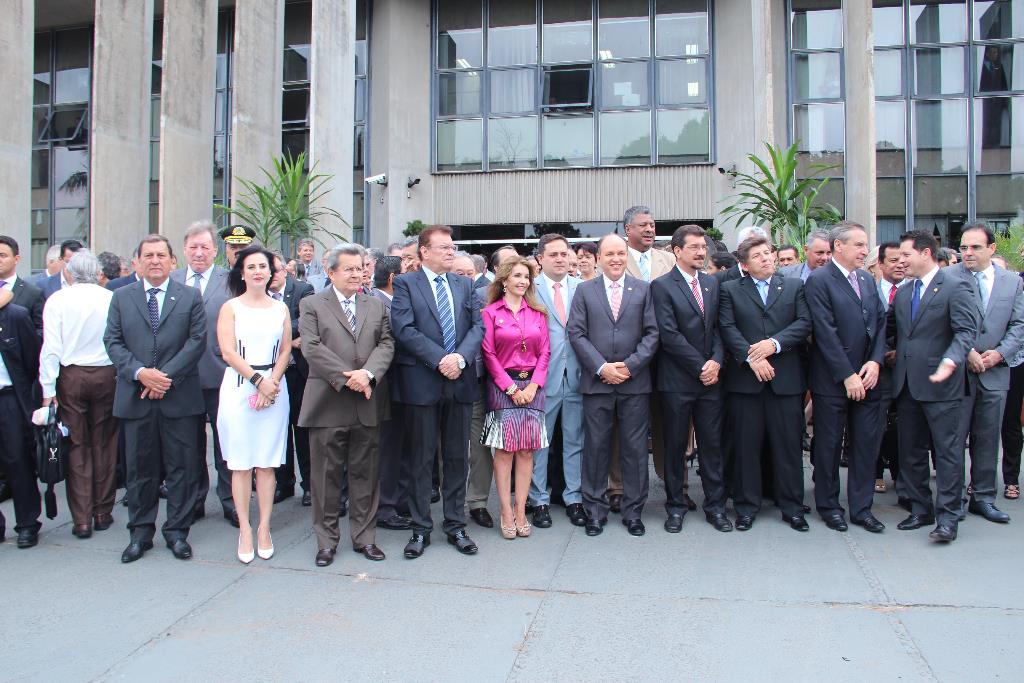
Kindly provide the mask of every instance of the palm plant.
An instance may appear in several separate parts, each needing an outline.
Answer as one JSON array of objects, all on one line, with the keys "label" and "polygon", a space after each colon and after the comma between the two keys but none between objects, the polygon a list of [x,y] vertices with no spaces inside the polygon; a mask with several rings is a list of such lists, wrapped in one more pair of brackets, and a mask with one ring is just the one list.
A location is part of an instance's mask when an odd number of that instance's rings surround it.
[{"label": "palm plant", "polygon": [[766,143],[768,162],[751,153],[747,158],[757,169],[754,173],[732,172],[736,185],[743,190],[727,198],[733,202],[721,213],[737,223],[750,222],[769,227],[777,244],[803,244],[808,234],[821,226],[837,223],[841,218],[840,211],[830,204],[821,204],[816,201],[819,194],[830,180],[821,175],[835,166],[814,163],[808,167],[810,176],[802,178],[798,177],[797,142],[784,149]]},{"label": "palm plant", "polygon": [[999,230],[995,231],[996,243],[996,253],[1004,257],[1009,267],[1019,272],[1024,271],[1024,257],[1021,252],[1024,248],[1024,224],[1018,223],[1009,226],[1005,231]]}]

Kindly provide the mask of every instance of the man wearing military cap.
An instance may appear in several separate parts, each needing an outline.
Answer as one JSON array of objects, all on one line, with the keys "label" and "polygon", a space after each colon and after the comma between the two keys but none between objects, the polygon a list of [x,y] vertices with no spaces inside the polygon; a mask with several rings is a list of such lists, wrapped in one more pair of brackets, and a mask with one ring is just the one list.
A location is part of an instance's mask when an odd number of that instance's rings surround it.
[{"label": "man wearing military cap", "polygon": [[225,244],[225,253],[228,263],[229,268],[233,267],[237,253],[244,249],[252,244],[256,236],[256,232],[253,228],[241,225],[227,226],[219,231],[219,235]]}]

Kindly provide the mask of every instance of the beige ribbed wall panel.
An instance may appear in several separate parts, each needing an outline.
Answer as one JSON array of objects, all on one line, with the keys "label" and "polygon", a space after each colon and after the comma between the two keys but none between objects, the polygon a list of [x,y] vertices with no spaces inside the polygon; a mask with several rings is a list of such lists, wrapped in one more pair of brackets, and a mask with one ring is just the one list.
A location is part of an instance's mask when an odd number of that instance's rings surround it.
[{"label": "beige ribbed wall panel", "polygon": [[563,222],[618,221],[626,208],[638,204],[650,205],[657,219],[711,219],[722,206],[718,202],[718,172],[713,165],[697,166],[615,168],[435,175],[433,184],[436,222],[447,224],[478,224]]}]

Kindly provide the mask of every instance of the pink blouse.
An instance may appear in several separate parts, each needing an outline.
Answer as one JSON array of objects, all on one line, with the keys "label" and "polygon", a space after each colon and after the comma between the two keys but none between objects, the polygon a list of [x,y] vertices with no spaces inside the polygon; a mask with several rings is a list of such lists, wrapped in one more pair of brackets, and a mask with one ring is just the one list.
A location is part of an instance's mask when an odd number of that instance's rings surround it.
[{"label": "pink blouse", "polygon": [[545,382],[550,356],[550,351],[547,320],[544,314],[530,308],[523,302],[518,314],[513,314],[502,298],[485,308],[482,313],[485,330],[482,346],[483,360],[494,383],[504,391],[515,383],[507,374],[506,369],[533,370],[532,382],[542,388]]}]

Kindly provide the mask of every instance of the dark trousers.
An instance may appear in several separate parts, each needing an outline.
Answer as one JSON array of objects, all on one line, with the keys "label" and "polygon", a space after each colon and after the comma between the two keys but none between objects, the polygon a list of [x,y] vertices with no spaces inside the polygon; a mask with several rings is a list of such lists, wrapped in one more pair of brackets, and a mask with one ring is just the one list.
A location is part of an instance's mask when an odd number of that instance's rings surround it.
[{"label": "dark trousers", "polygon": [[844,513],[840,500],[839,464],[845,433],[848,437],[850,445],[847,479],[847,496],[851,519],[859,520],[871,513],[875,465],[878,457],[877,436],[883,426],[879,392],[869,392],[863,401],[853,401],[844,396],[813,394],[814,418],[814,491],[816,508],[822,516]]},{"label": "dark trousers", "polygon": [[[964,444],[958,425],[962,401],[919,402],[912,397],[905,387],[898,399],[900,476],[905,493],[912,503],[912,513],[919,515],[935,515],[940,523],[957,524],[962,507],[962,491],[964,483]],[[929,435],[935,458],[937,499],[933,502],[930,486]]]},{"label": "dark trousers", "polygon": [[[0,459],[4,466],[14,505],[16,526],[15,530],[19,532],[24,530],[37,531],[41,526],[39,519],[41,512],[41,499],[36,479],[36,470],[29,441],[30,435],[30,425],[23,417],[22,410],[16,394],[12,388],[0,391],[0,454]],[[6,526],[5,520],[0,513],[0,526]]]},{"label": "dark trousers", "polygon": [[758,394],[730,393],[728,399],[730,413],[733,417],[735,426],[733,437],[734,464],[733,471],[733,495],[737,515],[756,516],[762,504],[762,475],[761,466],[762,448],[766,437],[770,448],[775,501],[784,516],[793,517],[803,514],[802,438],[804,422],[803,409],[803,396],[776,396],[769,387]]},{"label": "dark trousers", "polygon": [[648,496],[649,482],[647,439],[649,428],[649,394],[583,394],[584,440],[581,489],[584,508],[589,518],[596,521],[606,519],[610,509],[607,496],[610,455],[613,443],[613,434],[617,427],[620,466],[622,478],[622,495],[621,514],[624,521],[640,519]]},{"label": "dark trousers", "polygon": [[340,541],[339,512],[342,493],[343,465],[347,465],[350,499],[350,535],[354,549],[375,543],[376,522],[379,497],[379,428],[356,425],[348,427],[311,428],[312,455],[310,476],[313,525],[319,549],[335,549]]},{"label": "dark trousers", "polygon": [[377,514],[379,520],[387,519],[395,515],[407,515],[409,510],[408,497],[410,482],[410,460],[407,456],[411,447],[407,437],[409,432],[404,421],[405,405],[391,401],[391,419],[380,424],[380,460],[379,464],[380,498]]},{"label": "dark trousers", "polygon": [[72,518],[76,525],[89,525],[98,515],[111,515],[115,502],[119,428],[118,421],[112,414],[116,381],[116,368],[112,365],[97,367],[72,366],[61,367],[56,387],[56,395],[60,408],[60,419],[68,427],[70,444],[66,477],[66,494]]},{"label": "dark trousers", "polygon": [[289,397],[289,428],[286,443],[286,463],[275,470],[278,490],[293,492],[296,481],[295,466],[297,461],[303,491],[310,491],[310,439],[308,429],[297,425],[307,378],[292,364],[287,370],[285,375]]},{"label": "dark trousers", "polygon": [[202,423],[201,415],[176,418],[165,417],[156,405],[150,405],[147,417],[122,420],[126,441],[126,454],[129,520],[128,527],[133,541],[150,541],[154,538],[159,501],[158,489],[163,469],[167,490],[167,518],[162,529],[165,540],[186,539],[193,519],[198,476],[195,471],[201,461],[198,455],[198,424]]},{"label": "dark trousers", "polygon": [[904,496],[899,485],[899,450],[897,426],[897,404],[887,395],[881,398],[880,412],[883,420],[878,437],[880,442],[876,464],[875,479],[882,479],[885,467],[888,467],[898,496]]},{"label": "dark trousers", "polygon": [[405,424],[409,432],[410,446],[410,481],[409,506],[413,530],[428,535],[433,527],[430,506],[431,489],[433,480],[434,461],[440,437],[442,466],[441,489],[444,519],[442,529],[447,535],[465,527],[466,522],[465,501],[468,466],[468,442],[472,403],[462,403],[447,397],[432,406],[404,405]]},{"label": "dark trousers", "polygon": [[235,507],[231,490],[231,473],[222,455],[217,428],[217,419],[219,404],[219,387],[214,389],[202,389],[205,408],[205,414],[201,416],[197,424],[197,462],[194,471],[196,494],[194,508],[203,509],[210,486],[210,479],[206,456],[207,450],[207,438],[206,425],[208,420],[211,427],[213,440],[214,463],[217,474],[216,494],[224,511],[233,511]]},{"label": "dark trousers", "polygon": [[661,392],[665,451],[664,475],[666,492],[666,511],[670,514],[686,515],[687,506],[684,500],[684,486],[686,482],[686,452],[688,444],[689,426],[692,418],[700,455],[700,472],[705,498],[703,506],[705,513],[721,514],[725,512],[726,496],[724,480],[724,459],[721,441],[723,405],[721,389],[717,386],[695,392]]},{"label": "dark trousers", "polygon": [[973,501],[993,503],[996,497],[996,480],[998,453],[1000,444],[999,431],[1001,427],[1007,392],[1002,390],[990,390],[982,387],[975,381],[974,394],[964,398],[960,409],[961,431],[960,444],[964,443],[969,433],[970,479]]},{"label": "dark trousers", "polygon": [[1001,437],[1003,454],[1002,467],[1004,485],[1019,485],[1019,478],[1021,466],[1021,455],[1024,448],[1024,433],[1022,429],[1020,416],[1024,402],[1024,364],[1011,369],[1010,385],[1006,400],[1001,429]]}]

